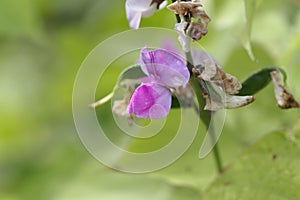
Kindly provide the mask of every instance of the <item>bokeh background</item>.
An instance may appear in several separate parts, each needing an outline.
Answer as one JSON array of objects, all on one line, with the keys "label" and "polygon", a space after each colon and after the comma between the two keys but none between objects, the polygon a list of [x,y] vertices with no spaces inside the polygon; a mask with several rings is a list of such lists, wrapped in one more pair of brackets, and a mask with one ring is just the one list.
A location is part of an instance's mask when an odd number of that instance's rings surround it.
[{"label": "bokeh background", "polygon": [[[77,70],[90,51],[99,43],[112,35],[129,29],[124,10],[125,0],[108,1],[90,0],[86,1],[78,0],[0,0],[0,179],[0,200],[39,199],[161,199],[234,199],[238,197],[253,199],[253,195],[260,199],[300,199],[296,188],[300,181],[299,143],[297,139],[300,114],[299,110],[280,110],[276,105],[272,84],[257,94],[255,103],[241,109],[229,110],[223,132],[219,142],[223,162],[228,172],[218,175],[212,155],[202,160],[198,160],[198,153],[204,134],[199,134],[189,150],[174,164],[157,172],[139,175],[125,174],[109,169],[93,158],[83,146],[77,134],[72,117],[72,92]],[[286,70],[288,77],[288,89],[300,100],[299,78],[300,74],[300,0],[227,0],[203,0],[204,7],[212,21],[209,25],[209,33],[201,41],[201,45],[222,64],[226,72],[233,74],[242,80],[255,70],[267,66],[279,66]],[[174,15],[165,9],[156,13],[153,17],[142,20],[141,27],[162,27],[172,29],[176,21]],[[115,83],[117,76],[112,69],[111,74],[107,73],[106,84],[99,89],[98,97],[106,95]],[[135,151],[142,149],[146,143],[135,145]],[[251,40],[254,58],[248,49]],[[161,134],[174,132],[171,127]],[[168,141],[171,134],[161,136]],[[244,34],[251,28],[251,35]],[[268,163],[275,159],[277,164]],[[268,135],[278,133],[273,137]],[[255,190],[258,185],[261,190]]]}]

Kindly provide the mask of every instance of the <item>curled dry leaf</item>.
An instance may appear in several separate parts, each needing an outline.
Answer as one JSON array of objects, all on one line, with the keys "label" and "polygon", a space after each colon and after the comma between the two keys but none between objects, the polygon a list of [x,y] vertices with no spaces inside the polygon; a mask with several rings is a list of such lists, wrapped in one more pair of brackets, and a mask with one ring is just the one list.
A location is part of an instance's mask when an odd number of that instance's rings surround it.
[{"label": "curled dry leaf", "polygon": [[199,40],[208,33],[208,28],[207,30],[208,24],[211,20],[205,12],[204,10],[196,9],[195,8],[195,12],[193,9],[191,13],[192,17],[196,20],[191,22],[187,31],[190,37],[191,36],[193,40],[197,41]]},{"label": "curled dry leaf", "polygon": [[206,105],[204,109],[206,110],[215,111],[223,109],[230,109],[242,107],[247,105],[253,102],[256,99],[252,96],[236,96],[226,95],[225,99],[222,101],[221,102],[212,100],[209,96],[206,96]]},{"label": "curled dry leaf", "polygon": [[224,92],[221,88],[215,85],[211,84],[209,88],[204,95],[205,100],[206,98],[206,105],[204,109],[206,110],[215,111],[222,109],[230,109],[242,107],[247,105],[253,102],[256,99],[252,96],[239,96],[229,95]]},{"label": "curled dry leaf", "polygon": [[206,100],[205,110],[216,111],[222,109],[230,109],[245,106],[253,102],[256,99],[252,96],[233,96],[238,93],[242,86],[237,78],[229,74],[224,72],[220,64],[213,58],[209,54],[202,50],[196,50],[192,49],[191,53],[192,55],[194,67],[192,71],[197,78],[202,87],[202,91],[203,95]]},{"label": "curled dry leaf", "polygon": [[175,30],[176,28],[178,32],[178,27],[185,27],[180,29],[180,32],[184,33],[185,38],[186,37],[190,37],[194,40],[196,41],[200,40],[203,36],[207,34],[208,30],[208,28],[207,30],[208,24],[211,20],[205,12],[205,11],[201,9],[202,5],[200,1],[197,0],[188,2],[177,1],[173,3],[168,6],[169,9],[180,16],[181,21],[182,22],[175,25]]},{"label": "curled dry leaf", "polygon": [[189,14],[193,11],[194,11],[200,7],[202,7],[202,5],[200,1],[194,1],[188,2],[176,1],[168,6],[167,8],[172,11],[176,14],[177,14],[181,17],[185,17],[184,16]]},{"label": "curled dry leaf", "polygon": [[226,94],[228,94],[232,95],[237,94],[242,87],[241,83],[239,82],[237,78],[229,74],[224,72],[221,67],[216,61],[211,58],[209,58],[202,61],[202,64],[198,65],[196,65],[196,67],[194,71],[198,76],[198,78],[207,81],[211,82],[222,88]]},{"label": "curled dry leaf", "polygon": [[225,92],[226,93],[231,95],[236,94],[237,94],[242,87],[240,83],[237,78],[229,74],[224,72],[221,68],[217,68],[217,72],[215,77],[212,78],[212,82],[213,82],[217,85],[223,88]]},{"label": "curled dry leaf", "polygon": [[206,25],[200,21],[201,22],[191,22],[189,26],[187,31],[186,31],[191,38],[196,41],[200,40],[200,39],[208,33],[207,25]]},{"label": "curled dry leaf", "polygon": [[274,86],[275,97],[277,102],[278,106],[283,109],[295,108],[299,108],[300,106],[298,102],[297,102],[292,94],[288,92],[284,86],[283,86],[281,77],[279,72],[278,71],[275,71],[271,72],[271,75]]}]

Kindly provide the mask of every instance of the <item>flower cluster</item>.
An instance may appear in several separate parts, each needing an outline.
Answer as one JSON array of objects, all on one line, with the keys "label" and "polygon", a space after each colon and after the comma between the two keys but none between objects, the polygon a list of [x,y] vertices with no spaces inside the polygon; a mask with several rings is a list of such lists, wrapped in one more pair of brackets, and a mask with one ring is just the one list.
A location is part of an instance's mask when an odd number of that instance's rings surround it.
[{"label": "flower cluster", "polygon": [[[191,1],[177,1],[169,5],[168,9],[174,12],[180,18],[180,22],[175,25],[175,29],[179,34],[179,40],[185,52],[191,52],[194,65],[191,72],[195,75],[200,83],[211,84],[210,88],[203,87],[202,93],[206,101],[205,110],[217,110],[225,108],[234,108],[249,104],[255,99],[251,96],[246,96],[242,97],[233,95],[238,93],[241,88],[240,82],[233,76],[224,72],[219,64],[212,58],[202,51],[190,50],[190,43],[191,39],[197,41],[207,34],[207,27],[210,19],[202,8],[202,3],[198,0]],[[190,91],[191,87],[185,87],[189,79],[190,73],[183,61],[173,54],[161,49],[149,51],[145,48],[141,50],[140,60],[141,68],[148,77],[141,79],[142,83],[133,93],[129,103],[127,112],[141,118],[150,118],[155,119],[164,117],[169,113],[171,106],[171,94],[170,89],[177,88],[176,92],[180,94],[181,102],[190,102],[194,97]],[[162,0],[141,1],[135,0],[126,0],[126,7],[127,17],[131,27],[135,29],[139,27],[141,17],[146,17],[151,15],[160,8],[164,7],[166,2]],[[217,93],[222,97],[218,99],[214,98],[210,93]],[[180,91],[179,87],[183,87]]]},{"label": "flower cluster", "polygon": [[181,58],[174,54],[162,49],[158,49],[150,51],[146,48],[142,48],[140,55],[140,62],[142,71],[148,76],[141,79],[142,83],[135,91],[132,96],[128,108],[128,113],[133,114],[138,117],[143,118],[149,118],[154,119],[163,118],[169,113],[171,106],[171,88],[185,87],[190,77],[190,73],[186,67],[186,65]]},{"label": "flower cluster", "polygon": [[[268,81],[273,80],[275,95],[279,107],[286,109],[300,106],[291,93],[287,91],[282,82],[278,69],[266,69],[267,73],[263,72],[254,73],[250,78],[250,82],[242,85],[238,79],[230,74],[224,72],[220,64],[203,50],[190,49],[190,43],[191,39],[197,41],[207,34],[207,27],[210,19],[202,9],[202,5],[199,0],[185,1],[178,0],[168,6],[168,9],[174,12],[180,20],[175,26],[175,30],[179,33],[179,40],[185,53],[187,58],[192,59],[185,62],[176,54],[170,52],[178,52],[172,45],[168,45],[169,48],[150,50],[145,46],[140,53],[140,60],[139,77],[123,80],[126,91],[123,99],[115,101],[112,109],[115,114],[121,116],[127,116],[134,115],[140,118],[144,118],[157,119],[166,117],[170,111],[172,103],[172,95],[176,96],[182,107],[193,107],[197,113],[201,112],[194,102],[194,92],[191,85],[187,84],[190,79],[190,73],[196,81],[198,99],[200,93],[207,102],[203,110],[216,111],[222,109],[228,109],[241,107],[249,104],[255,100],[253,95],[265,86]],[[148,17],[154,14],[158,10],[166,6],[167,0],[126,0],[126,12],[130,27],[134,29],[139,28],[140,22],[142,17]],[[103,100],[92,105],[94,107],[107,100]],[[262,80],[261,84],[251,80]]]}]

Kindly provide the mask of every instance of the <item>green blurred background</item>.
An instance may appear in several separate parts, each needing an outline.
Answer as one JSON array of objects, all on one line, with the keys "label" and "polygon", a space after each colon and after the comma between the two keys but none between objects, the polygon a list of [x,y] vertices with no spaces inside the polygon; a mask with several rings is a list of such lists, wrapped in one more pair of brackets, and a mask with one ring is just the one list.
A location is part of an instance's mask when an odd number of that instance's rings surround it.
[{"label": "green blurred background", "polygon": [[[0,0],[0,7],[0,169],[0,200],[36,199],[185,199],[199,199],[217,176],[212,155],[200,161],[197,156],[204,135],[198,135],[192,146],[179,160],[169,167],[153,173],[138,175],[123,174],[105,167],[87,152],[78,137],[72,118],[72,90],[77,71],[88,53],[99,43],[112,35],[129,29],[125,14],[124,5],[125,1],[73,0]],[[264,66],[279,66],[287,70],[289,90],[294,92],[296,99],[300,100],[299,75],[300,77],[300,2],[296,0],[275,0],[245,1],[251,4],[255,3],[256,10],[248,9],[247,14],[252,16],[245,18],[246,11],[244,1],[240,0],[203,0],[205,9],[212,20],[209,26],[209,34],[201,40],[202,46],[224,66],[225,71],[234,75],[242,80],[253,71]],[[244,149],[270,132],[290,130],[299,122],[300,116],[299,110],[289,110],[283,111],[277,108],[271,84],[257,95],[255,103],[240,109],[227,111],[226,123],[220,141],[220,148],[224,164],[227,165],[235,160]],[[142,21],[141,27],[153,26],[173,29],[175,18],[172,13],[165,9]],[[249,37],[244,37],[244,30],[250,27],[252,23],[250,39],[257,62],[252,61],[243,45],[248,43]],[[100,96],[108,93],[115,84],[115,80],[110,79]],[[171,128],[165,132],[172,132]]]}]

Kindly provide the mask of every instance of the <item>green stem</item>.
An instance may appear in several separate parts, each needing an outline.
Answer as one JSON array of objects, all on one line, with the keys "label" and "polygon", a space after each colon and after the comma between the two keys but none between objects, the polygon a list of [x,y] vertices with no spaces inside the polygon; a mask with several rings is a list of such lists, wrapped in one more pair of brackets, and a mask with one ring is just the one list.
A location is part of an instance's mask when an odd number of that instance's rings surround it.
[{"label": "green stem", "polygon": [[[210,131],[209,133],[212,138],[212,141],[216,141],[216,135],[215,137],[214,127],[210,127],[211,117],[213,113],[210,111],[204,110],[205,104],[206,103],[204,98],[202,94],[203,90],[201,86],[201,84],[198,80],[193,74],[192,70],[194,66],[193,65],[193,60],[191,54],[191,52],[187,52],[186,55],[187,63],[187,67],[189,70],[191,74],[190,82],[196,95],[198,102],[199,108],[200,114],[201,112],[201,117],[199,116],[205,125],[207,130],[211,130]],[[218,170],[219,173],[222,173],[223,169],[222,168],[222,163],[217,142],[216,142],[213,148],[214,156],[215,160]],[[177,23],[181,23],[181,18],[177,13],[176,17]],[[173,3],[177,1],[178,0],[172,0]],[[191,1],[189,0],[182,0],[185,1]]]},{"label": "green stem", "polygon": [[[214,129],[215,128],[211,125],[210,127],[211,117],[213,113],[213,112],[205,110],[204,111],[205,103],[206,103],[204,98],[202,94],[203,88],[202,90],[201,84],[196,77],[192,75],[190,79],[190,82],[196,95],[198,102],[199,108],[201,115],[201,117],[199,116],[202,121],[205,125],[207,130],[209,129],[210,130],[209,133],[211,138],[212,136],[212,141],[216,141]],[[222,173],[223,169],[222,167],[222,163],[217,142],[216,142],[213,148],[214,157],[217,167],[219,173]],[[187,52],[186,55],[187,59],[191,62],[191,56],[190,52]],[[188,63],[187,66],[190,71],[191,65],[192,64]]]},{"label": "green stem", "polygon": [[[219,173],[222,173],[223,171],[222,163],[219,151],[218,143],[216,142],[213,148],[213,151],[215,160],[218,170]],[[211,129],[210,133],[209,133],[212,138],[212,141],[215,141],[216,140],[215,135],[215,134],[214,130],[212,130]],[[213,126],[212,128],[213,129]]]},{"label": "green stem", "polygon": [[91,108],[95,108],[104,104],[110,100],[111,100],[114,94],[114,91],[112,92],[103,98],[99,100],[98,101],[93,103],[88,106]]}]

